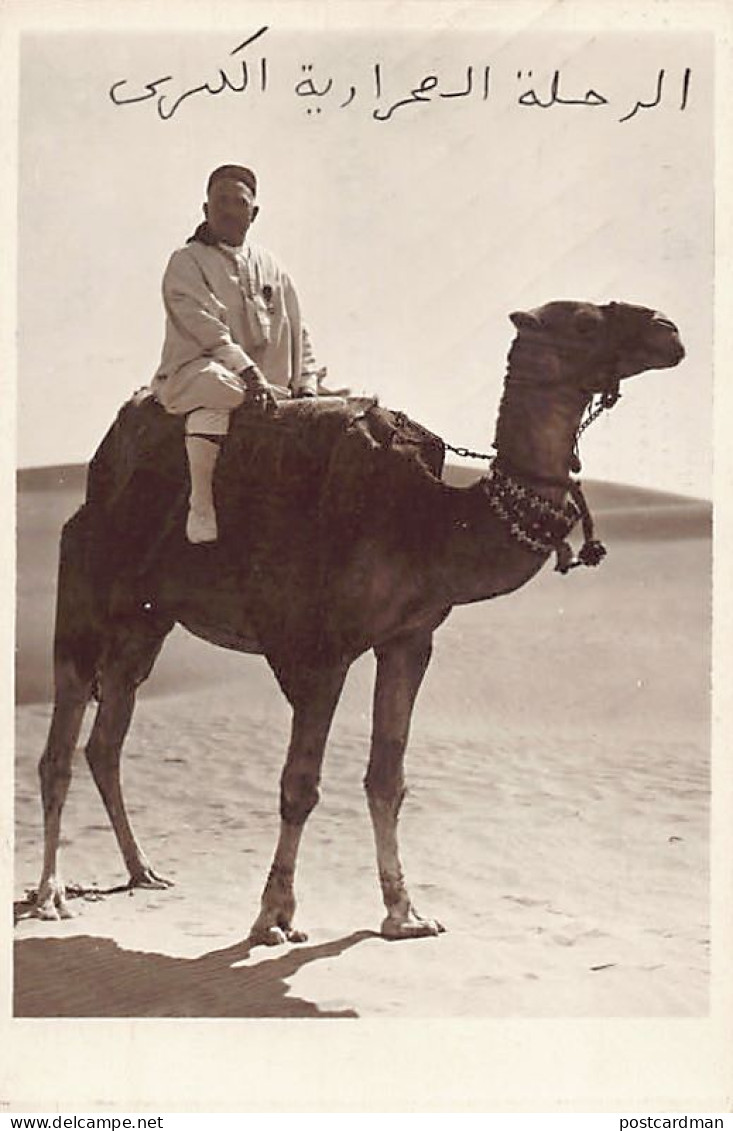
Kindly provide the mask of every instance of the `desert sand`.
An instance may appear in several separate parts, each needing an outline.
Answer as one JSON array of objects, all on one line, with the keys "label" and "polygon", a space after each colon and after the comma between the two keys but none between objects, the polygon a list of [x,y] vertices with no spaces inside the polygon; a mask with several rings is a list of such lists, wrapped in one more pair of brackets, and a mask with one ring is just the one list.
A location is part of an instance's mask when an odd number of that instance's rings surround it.
[{"label": "desert sand", "polygon": [[68,468],[20,473],[18,547],[14,1014],[18,1017],[645,1018],[705,1016],[709,1005],[709,773],[711,582],[711,517],[708,503],[616,485],[590,482],[586,492],[609,557],[599,568],[559,576],[548,565],[536,580],[510,597],[455,610],[436,636],[434,658],[417,705],[407,761],[409,791],[400,821],[406,873],[417,908],[447,927],[440,937],[391,944],[377,935],[382,913],[370,826],[361,783],[367,759],[373,660],[364,656],[352,670],[335,721],[324,767],[321,802],[307,825],[299,867],[297,924],[309,932],[309,942],[269,950],[246,943],[276,838],[278,781],[288,737],[289,711],[263,659],[217,650],[176,628],[141,696],[126,747],[123,778],[132,819],[154,866],[176,883],[169,891],[128,893],[121,859],[80,749],[63,824],[62,867],[66,881],[80,889],[73,920],[51,924],[34,919],[25,894],[39,882],[42,836],[36,770],[50,718],[52,624],[58,532],[83,495],[83,470]]}]

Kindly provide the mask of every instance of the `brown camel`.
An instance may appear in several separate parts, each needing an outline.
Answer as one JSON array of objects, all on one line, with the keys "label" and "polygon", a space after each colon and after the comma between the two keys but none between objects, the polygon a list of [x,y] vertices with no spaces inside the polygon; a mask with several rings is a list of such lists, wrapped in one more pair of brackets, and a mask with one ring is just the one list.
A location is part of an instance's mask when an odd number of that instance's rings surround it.
[{"label": "brown camel", "polygon": [[85,754],[111,821],[133,886],[166,887],[138,844],[126,812],[120,784],[120,753],[134,707],[136,688],[149,675],[164,639],[176,621],[214,644],[265,655],[293,710],[292,732],[280,790],[281,831],[251,938],[269,944],[306,937],[293,928],[295,865],[304,823],[318,801],[321,766],[330,723],[350,664],[369,648],[377,659],[371,747],[365,784],[386,913],[381,932],[391,939],[437,934],[442,926],[417,914],[407,892],[398,851],[397,822],[404,791],[403,762],[413,705],[431,655],[432,634],[454,606],[504,595],[526,584],[556,550],[562,573],[573,563],[566,535],[581,517],[587,538],[579,560],[595,565],[601,556],[579,488],[568,475],[578,469],[576,437],[597,396],[610,406],[622,379],[649,369],[673,367],[685,356],[676,327],[660,313],[622,302],[605,305],[560,301],[509,317],[518,331],[511,347],[490,472],[471,487],[458,490],[441,481],[443,442],[400,414],[348,398],[285,402],[270,419],[243,409],[237,414],[219,462],[215,487],[221,530],[218,544],[189,546],[184,531],[187,486],[180,419],[166,415],[147,394],[125,404],[90,465],[86,502],[64,527],[61,545],[55,642],[55,703],[48,741],[39,766],[45,824],[45,859],[35,909],[45,919],[70,915],[57,865],[61,814],[70,781],[72,757],[86,706],[93,696],[100,702]]}]

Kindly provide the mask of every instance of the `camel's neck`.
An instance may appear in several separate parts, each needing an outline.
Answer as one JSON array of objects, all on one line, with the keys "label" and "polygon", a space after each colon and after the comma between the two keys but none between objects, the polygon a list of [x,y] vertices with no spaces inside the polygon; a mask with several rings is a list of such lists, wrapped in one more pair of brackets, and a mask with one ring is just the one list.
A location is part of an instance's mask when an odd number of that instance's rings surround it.
[{"label": "camel's neck", "polygon": [[[589,396],[578,389],[553,381],[553,372],[541,373],[531,350],[517,349],[516,344],[510,355],[510,365],[497,423],[496,436],[497,461],[512,478],[525,481],[532,490],[558,507],[565,500],[577,432]],[[515,590],[527,582],[544,564],[546,558],[529,550],[514,538],[506,523],[492,510],[481,485],[467,490],[455,490],[448,495],[450,532],[445,542],[445,560],[437,566],[453,604],[468,603]]]},{"label": "camel's neck", "polygon": [[495,443],[498,460],[507,470],[531,481],[535,490],[558,502],[563,496],[571,465],[577,432],[589,396],[576,387],[554,383],[538,370],[543,360],[534,356],[534,351],[516,343],[510,354],[509,370],[498,416]]}]

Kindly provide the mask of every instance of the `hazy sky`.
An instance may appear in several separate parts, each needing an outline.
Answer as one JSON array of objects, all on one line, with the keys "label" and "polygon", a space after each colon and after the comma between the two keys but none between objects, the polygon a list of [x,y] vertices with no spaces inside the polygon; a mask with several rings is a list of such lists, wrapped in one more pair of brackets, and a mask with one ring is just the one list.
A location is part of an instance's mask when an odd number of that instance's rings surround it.
[{"label": "hazy sky", "polygon": [[[251,236],[274,251],[295,278],[319,357],[328,365],[331,382],[366,389],[432,427],[452,443],[483,449],[490,446],[512,330],[507,314],[555,299],[622,300],[659,308],[679,325],[689,357],[675,370],[645,375],[628,383],[618,409],[587,432],[582,451],[585,475],[702,496],[711,494],[713,287],[713,42],[702,32],[549,31],[539,19],[526,28],[365,26],[357,32],[325,20],[323,29],[298,29],[272,18],[265,33],[238,53],[235,48],[265,25],[246,6],[236,24],[222,19],[213,31],[184,34],[173,21],[169,33],[95,32],[27,33],[21,48],[18,396],[18,462],[20,467],[88,460],[124,398],[150,379],[159,359],[163,326],[160,281],[168,257],[199,221],[207,175],[218,163],[249,163],[259,172],[261,212]],[[249,86],[215,94],[223,70],[232,85],[242,86],[245,61]],[[157,93],[145,85],[166,78]]]}]

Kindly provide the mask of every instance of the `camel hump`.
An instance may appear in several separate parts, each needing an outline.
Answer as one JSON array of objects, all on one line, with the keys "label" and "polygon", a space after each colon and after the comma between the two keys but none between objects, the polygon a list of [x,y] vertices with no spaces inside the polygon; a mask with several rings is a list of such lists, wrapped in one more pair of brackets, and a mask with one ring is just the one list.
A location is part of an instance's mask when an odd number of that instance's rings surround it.
[{"label": "camel hump", "polygon": [[[245,408],[234,412],[218,465],[215,484],[222,542],[240,543],[242,526],[280,544],[280,533],[311,522],[352,525],[376,493],[383,499],[413,476],[440,478],[445,448],[439,437],[402,413],[382,407],[374,399],[326,397],[281,402],[275,414],[264,416]],[[170,414],[144,389],[125,402],[89,464],[86,504],[109,545],[118,547],[109,557],[124,570],[123,561],[149,562],[160,539],[182,541],[188,484],[183,418]]]},{"label": "camel hump", "polygon": [[217,506],[225,539],[230,528],[234,539],[243,525],[252,530],[302,525],[304,521],[340,526],[349,514],[355,520],[371,498],[388,493],[390,482],[396,489],[405,476],[440,478],[444,459],[444,444],[438,436],[400,412],[384,408],[371,398],[325,398],[282,401],[276,414],[255,416],[243,409],[236,413],[217,470]]},{"label": "camel hump", "polygon": [[415,479],[440,479],[444,465],[445,445],[441,438],[402,412],[392,410],[373,404],[367,411],[355,417],[334,445],[328,462],[327,471],[319,493],[319,514],[322,522],[355,527],[361,523],[366,509],[375,506],[383,510],[409,490]]},{"label": "camel hump", "polygon": [[228,445],[237,464],[256,463],[269,451],[275,459],[309,460],[325,470],[341,446],[391,451],[398,458],[417,459],[429,473],[439,477],[442,470],[445,447],[440,438],[402,412],[385,408],[374,398],[329,396],[281,402],[273,415],[254,415],[245,408],[234,412]]},{"label": "camel hump", "polygon": [[183,470],[183,445],[184,421],[182,417],[170,415],[158,402],[149,389],[141,389],[122,405],[115,419],[92,458],[88,470],[86,503],[107,510],[114,507],[136,475],[147,473],[169,483],[180,483]]},{"label": "camel hump", "polygon": [[[429,474],[439,479],[444,464],[445,446],[438,436],[400,411],[387,409],[372,398],[346,397],[326,397],[282,402],[274,416],[261,416],[245,409],[234,412],[222,462],[241,480],[281,475],[320,479],[330,474],[349,479],[349,463],[359,463],[359,453],[375,449],[389,453],[394,461],[406,460],[422,467]],[[185,485],[184,418],[167,413],[148,389],[140,390],[124,403],[89,464],[86,502],[107,510],[114,507],[134,477],[151,476],[160,481],[161,488]]]}]

